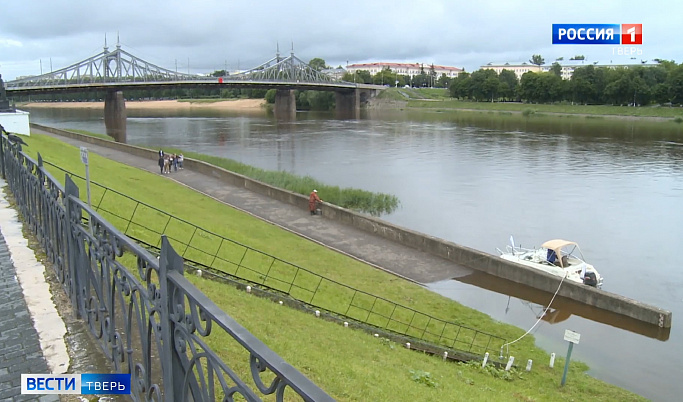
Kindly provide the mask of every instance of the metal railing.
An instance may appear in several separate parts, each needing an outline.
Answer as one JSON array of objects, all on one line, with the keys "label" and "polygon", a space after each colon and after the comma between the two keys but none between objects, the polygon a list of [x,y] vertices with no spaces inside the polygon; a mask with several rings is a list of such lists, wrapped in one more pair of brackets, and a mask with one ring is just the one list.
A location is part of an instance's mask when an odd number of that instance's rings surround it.
[{"label": "metal railing", "polygon": [[[161,234],[165,235],[186,261],[198,268],[208,268],[214,272],[274,290],[313,307],[397,334],[409,337],[439,346],[482,356],[487,352],[499,352],[499,346],[507,342],[504,338],[453,322],[445,320],[341,283],[312,271],[253,248],[191,223],[117,191],[91,181],[91,187],[93,208],[113,222],[128,236],[151,248],[159,249]],[[80,176],[54,165],[50,164],[76,180],[86,180]]]},{"label": "metal railing", "polygon": [[[79,188],[67,174],[64,187],[44,168],[41,156],[35,161],[21,151],[21,147],[12,143],[3,135],[0,140],[0,161],[3,176],[7,181],[22,217],[37,237],[79,317],[85,320],[89,329],[117,372],[131,374],[132,397],[136,400],[201,401],[244,399],[250,401],[260,401],[260,395],[274,395],[277,402],[293,392],[306,401],[329,401],[333,399],[244,328],[204,295],[183,276],[184,262],[165,235],[156,240],[160,250],[159,259],[118,229],[79,198]],[[241,352],[246,352],[251,377],[249,386],[233,368],[238,362],[231,358],[229,366],[209,345],[207,341],[227,335]]]}]

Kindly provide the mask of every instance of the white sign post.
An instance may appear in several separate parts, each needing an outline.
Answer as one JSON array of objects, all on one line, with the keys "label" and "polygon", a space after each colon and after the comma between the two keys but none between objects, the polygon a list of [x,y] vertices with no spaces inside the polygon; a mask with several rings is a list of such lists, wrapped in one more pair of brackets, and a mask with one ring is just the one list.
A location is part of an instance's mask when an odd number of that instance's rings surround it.
[{"label": "white sign post", "polygon": [[[87,203],[88,202],[88,207],[92,208],[91,201],[90,183],[89,170],[89,155],[87,147],[80,147],[80,154],[82,163],[85,165],[86,177]],[[89,226],[92,234],[92,220],[90,215],[89,218]]]},{"label": "white sign post", "polygon": [[568,341],[569,343],[567,355],[561,384],[561,386],[565,386],[569,366],[570,358],[574,344],[578,344],[580,339],[580,334],[576,332],[570,330],[566,330],[564,336],[564,340]]}]

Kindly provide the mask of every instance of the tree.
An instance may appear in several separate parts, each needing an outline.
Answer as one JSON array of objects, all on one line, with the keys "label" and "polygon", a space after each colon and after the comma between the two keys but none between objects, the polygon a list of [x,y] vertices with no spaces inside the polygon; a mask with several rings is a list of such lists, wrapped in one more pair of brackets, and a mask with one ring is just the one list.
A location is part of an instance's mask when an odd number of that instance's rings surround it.
[{"label": "tree", "polygon": [[545,63],[545,60],[543,59],[541,55],[532,55],[531,59],[528,61],[532,64],[540,66],[541,65]]},{"label": "tree", "polygon": [[436,77],[437,73],[436,73],[434,64],[431,64],[429,69],[429,73],[430,87],[434,87],[435,85]]},{"label": "tree", "polygon": [[583,55],[576,55],[569,60],[585,60],[585,56]]},{"label": "tree", "polygon": [[347,72],[342,76],[342,81],[369,84],[373,83],[373,78],[369,71],[365,70],[358,70],[353,73]]},{"label": "tree", "polygon": [[503,69],[499,75],[500,86],[499,93],[502,98],[509,101],[514,99],[515,96],[518,89],[518,81],[517,77],[514,72],[509,70]]},{"label": "tree", "polygon": [[457,77],[453,79],[449,88],[449,92],[451,97],[458,99],[463,99],[471,97],[471,93],[470,84],[471,83],[470,74],[465,72],[461,72]]},{"label": "tree", "polygon": [[551,73],[541,73],[527,72],[522,77],[520,85],[520,97],[529,102],[542,103],[559,101],[563,99],[565,94],[565,86],[561,78]]},{"label": "tree", "polygon": [[277,90],[275,89],[269,89],[266,93],[265,98],[266,102],[270,104],[274,104],[275,102],[276,94]]},{"label": "tree", "polygon": [[309,66],[315,70],[320,71],[327,68],[325,60],[324,60],[320,58],[314,58],[309,61]]},{"label": "tree", "polygon": [[557,75],[555,76],[561,77],[562,75],[562,68],[560,64],[556,62],[554,62],[551,67],[550,71],[551,73]]},{"label": "tree", "polygon": [[412,86],[415,87],[423,87],[427,86],[428,82],[428,77],[426,73],[425,73],[423,69],[420,74],[412,77]]},{"label": "tree", "polygon": [[572,100],[580,103],[589,104],[601,103],[602,95],[605,88],[604,77],[604,69],[596,69],[592,64],[584,67],[576,68],[573,73],[571,79],[570,90],[572,94]]},{"label": "tree", "polygon": [[481,69],[472,73],[470,85],[471,91],[471,95],[475,100],[480,101],[489,100],[494,101],[498,96],[498,92],[500,88],[498,75],[493,69]]},{"label": "tree", "polygon": [[372,83],[379,85],[385,85],[394,86],[396,79],[396,74],[388,67],[383,69],[374,76]]},{"label": "tree", "polygon": [[669,97],[671,103],[678,104],[683,104],[683,65],[679,65],[672,69],[669,73],[667,81]]},{"label": "tree", "polygon": [[334,109],[335,105],[335,93],[328,91],[305,91],[306,96],[311,110],[330,110]]},{"label": "tree", "polygon": [[441,88],[449,88],[451,81],[445,73],[442,73],[442,74],[438,79],[436,83],[436,87]]}]

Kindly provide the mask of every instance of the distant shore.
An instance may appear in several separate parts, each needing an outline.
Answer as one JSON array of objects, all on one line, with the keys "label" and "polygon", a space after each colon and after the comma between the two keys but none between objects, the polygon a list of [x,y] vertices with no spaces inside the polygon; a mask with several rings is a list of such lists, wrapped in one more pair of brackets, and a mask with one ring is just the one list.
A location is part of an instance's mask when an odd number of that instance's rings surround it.
[{"label": "distant shore", "polygon": [[[195,101],[187,100],[180,101],[176,100],[126,101],[125,105],[126,109],[133,110],[180,110],[201,109],[218,110],[235,111],[258,110],[262,108],[266,102],[264,99],[235,99],[233,100],[210,101],[202,100]],[[91,109],[104,109],[104,102],[28,102],[19,107],[36,108],[68,108]]]}]

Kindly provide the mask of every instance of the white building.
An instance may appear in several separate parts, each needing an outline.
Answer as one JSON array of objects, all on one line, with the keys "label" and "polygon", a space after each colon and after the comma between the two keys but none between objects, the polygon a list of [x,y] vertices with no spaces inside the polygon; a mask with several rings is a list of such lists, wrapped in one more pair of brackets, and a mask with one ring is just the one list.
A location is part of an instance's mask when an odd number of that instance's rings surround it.
[{"label": "white building", "polygon": [[592,65],[597,68],[627,68],[639,66],[646,67],[653,67],[658,65],[658,63],[637,62],[631,63],[607,63],[596,61],[592,62],[584,60],[572,60],[566,61],[562,60],[544,64],[539,66],[526,62],[515,62],[489,63],[481,67],[481,69],[492,69],[498,73],[505,69],[514,72],[519,80],[525,72],[549,72],[555,62],[561,66],[561,77],[564,79],[570,79],[575,69]]},{"label": "white building", "polygon": [[482,69],[491,69],[495,71],[498,75],[504,70],[506,70],[514,72],[518,79],[521,79],[522,75],[527,72],[541,72],[541,66],[536,65],[526,62],[506,62],[496,63],[492,62],[480,67]]},{"label": "white building", "polygon": [[407,75],[413,77],[422,73],[428,74],[433,66],[436,76],[439,77],[443,74],[450,78],[457,77],[459,73],[464,71],[464,68],[446,66],[434,65],[426,63],[403,63],[381,62],[376,62],[374,63],[363,63],[347,65],[346,70],[350,73],[354,73],[357,71],[364,70],[369,71],[371,75],[374,75],[385,69],[389,68],[391,71],[400,75]]}]

